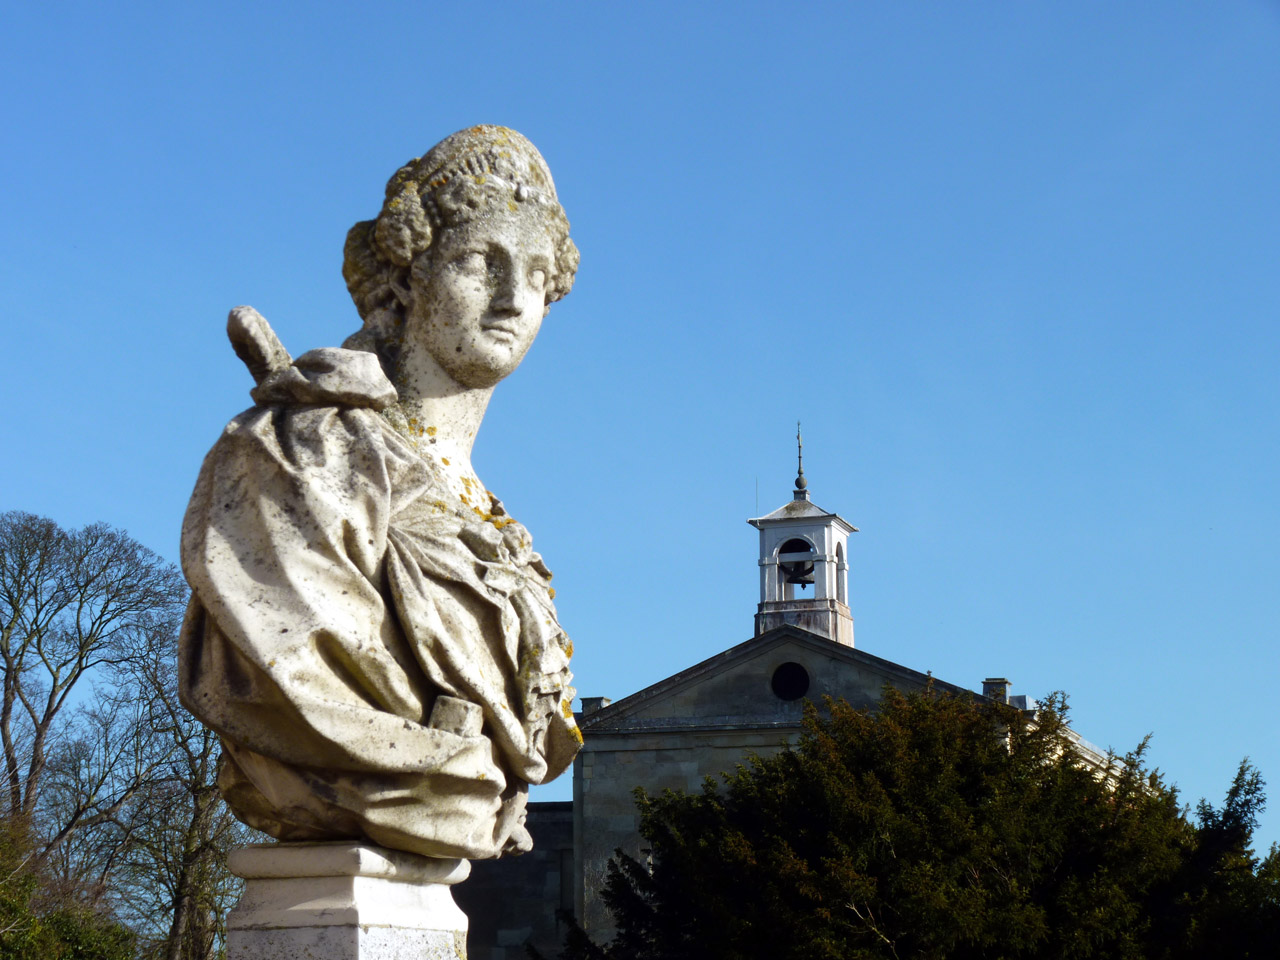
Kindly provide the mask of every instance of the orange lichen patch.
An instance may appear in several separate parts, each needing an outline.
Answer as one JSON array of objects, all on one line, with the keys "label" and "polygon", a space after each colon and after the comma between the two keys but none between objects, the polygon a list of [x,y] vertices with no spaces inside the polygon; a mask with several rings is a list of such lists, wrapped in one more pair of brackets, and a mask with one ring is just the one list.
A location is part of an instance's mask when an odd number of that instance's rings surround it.
[{"label": "orange lichen patch", "polygon": [[583,735],[574,720],[571,703],[567,701],[562,701],[562,709],[564,718],[571,722],[567,730],[570,734],[579,745],[584,743]]},{"label": "orange lichen patch", "polygon": [[565,637],[565,642],[564,647],[566,656],[571,657],[573,656],[574,648],[572,641]]},{"label": "orange lichen patch", "polygon": [[552,587],[548,587],[548,595],[550,599],[554,599],[556,595],[556,590]]},{"label": "orange lichen patch", "polygon": [[437,428],[434,426],[427,426],[425,429],[427,435],[434,437],[437,433]]},{"label": "orange lichen patch", "polygon": [[[449,466],[451,461],[446,457],[442,457],[441,460],[444,465]],[[467,483],[466,478],[465,477],[463,483]]]}]

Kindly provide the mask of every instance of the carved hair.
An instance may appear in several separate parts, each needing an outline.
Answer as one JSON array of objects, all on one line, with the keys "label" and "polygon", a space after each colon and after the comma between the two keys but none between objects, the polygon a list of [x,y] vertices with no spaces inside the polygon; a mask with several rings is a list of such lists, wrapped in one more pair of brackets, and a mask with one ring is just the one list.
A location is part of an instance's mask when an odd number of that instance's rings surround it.
[{"label": "carved hair", "polygon": [[390,374],[395,364],[405,312],[396,290],[408,287],[408,270],[414,259],[429,249],[441,229],[472,221],[497,204],[536,205],[546,220],[556,250],[554,267],[547,279],[545,291],[546,305],[560,299],[572,289],[580,253],[569,236],[569,223],[557,197],[550,171],[537,149],[521,134],[501,126],[479,125],[449,136],[424,155],[403,166],[387,183],[384,205],[376,220],[357,223],[348,233],[344,253],[343,275],[365,326],[346,340],[345,346],[377,353]]}]

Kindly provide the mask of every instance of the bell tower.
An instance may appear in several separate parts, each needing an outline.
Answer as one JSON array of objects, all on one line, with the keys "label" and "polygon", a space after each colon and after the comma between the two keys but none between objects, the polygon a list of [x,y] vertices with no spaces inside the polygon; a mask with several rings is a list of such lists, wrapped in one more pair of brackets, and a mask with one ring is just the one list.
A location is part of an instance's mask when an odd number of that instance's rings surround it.
[{"label": "bell tower", "polygon": [[854,647],[853,619],[848,602],[848,536],[858,530],[837,514],[826,512],[811,501],[803,471],[802,438],[797,423],[798,471],[792,500],[767,515],[746,521],[759,530],[760,601],[755,619],[756,636],[787,623],[849,646]]}]

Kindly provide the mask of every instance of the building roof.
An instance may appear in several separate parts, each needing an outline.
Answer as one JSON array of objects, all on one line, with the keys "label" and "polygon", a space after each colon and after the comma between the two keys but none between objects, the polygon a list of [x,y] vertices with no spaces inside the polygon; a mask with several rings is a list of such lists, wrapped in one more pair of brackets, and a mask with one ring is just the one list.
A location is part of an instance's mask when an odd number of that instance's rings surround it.
[{"label": "building roof", "polygon": [[824,510],[807,499],[793,499],[765,516],[747,520],[751,525],[759,527],[761,523],[788,520],[807,520],[833,518],[848,527],[850,531],[854,532],[858,529],[837,514]]}]

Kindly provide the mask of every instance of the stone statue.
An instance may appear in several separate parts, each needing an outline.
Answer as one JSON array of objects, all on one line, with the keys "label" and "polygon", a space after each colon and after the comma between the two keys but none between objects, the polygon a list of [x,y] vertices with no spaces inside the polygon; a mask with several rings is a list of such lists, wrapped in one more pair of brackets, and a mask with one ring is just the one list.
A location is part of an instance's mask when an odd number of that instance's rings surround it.
[{"label": "stone statue", "polygon": [[582,742],[571,711],[570,643],[558,624],[548,570],[524,529],[478,479],[469,463],[472,445],[494,387],[520,364],[551,304],[570,291],[579,259],[549,171],[534,145],[511,129],[482,125],[452,135],[392,176],[379,217],[351,228],[343,272],[364,324],[341,348],[317,348],[293,361],[258,313],[243,306],[232,312],[228,334],[257,381],[253,407],[232,420],[204,462],[184,523],[181,562],[194,592],[182,632],[180,672],[183,703],[223,740],[220,790],[241,820],[283,841],[352,840],[435,858],[490,858],[531,848],[524,822],[527,788],[562,773]]}]

